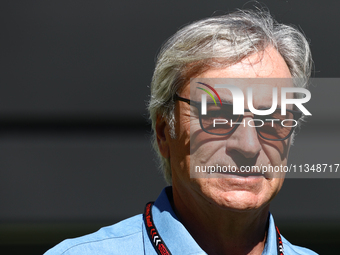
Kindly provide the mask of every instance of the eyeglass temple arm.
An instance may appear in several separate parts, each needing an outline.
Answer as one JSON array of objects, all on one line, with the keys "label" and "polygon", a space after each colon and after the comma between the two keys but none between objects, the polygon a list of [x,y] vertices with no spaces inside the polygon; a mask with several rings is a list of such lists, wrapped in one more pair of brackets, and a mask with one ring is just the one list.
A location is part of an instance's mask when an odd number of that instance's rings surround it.
[{"label": "eyeglass temple arm", "polygon": [[173,97],[174,102],[175,101],[177,100],[182,101],[186,103],[195,107],[198,107],[199,105],[199,103],[195,101],[190,100],[182,97],[178,96],[176,92]]}]

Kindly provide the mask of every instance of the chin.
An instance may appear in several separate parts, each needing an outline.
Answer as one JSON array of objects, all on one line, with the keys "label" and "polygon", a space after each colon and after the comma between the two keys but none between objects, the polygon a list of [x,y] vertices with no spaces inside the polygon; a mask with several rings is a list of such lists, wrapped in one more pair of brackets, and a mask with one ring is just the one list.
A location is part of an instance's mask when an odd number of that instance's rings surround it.
[{"label": "chin", "polygon": [[257,194],[255,194],[250,191],[229,191],[228,193],[223,196],[219,198],[220,202],[220,203],[225,209],[239,211],[247,211],[256,210],[266,206],[270,202],[262,197],[261,197]]}]

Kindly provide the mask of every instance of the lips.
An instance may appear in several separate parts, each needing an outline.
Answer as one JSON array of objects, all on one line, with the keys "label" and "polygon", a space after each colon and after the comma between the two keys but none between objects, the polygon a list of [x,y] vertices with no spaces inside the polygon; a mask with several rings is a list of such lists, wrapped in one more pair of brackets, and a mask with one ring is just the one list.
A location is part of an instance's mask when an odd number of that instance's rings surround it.
[{"label": "lips", "polygon": [[262,171],[262,167],[261,166],[249,165],[245,165],[243,166],[228,166],[228,171],[220,172],[212,172],[209,174],[221,174],[225,177],[238,178],[259,177],[263,177],[267,179],[271,179],[274,177],[273,174],[266,172]]},{"label": "lips", "polygon": [[219,176],[222,178],[234,178],[232,177],[239,178],[254,178],[263,177],[267,179],[272,179],[276,177],[283,178],[277,173],[269,172],[262,169],[262,165],[240,165],[242,166],[217,163],[210,165],[206,165],[206,164],[194,167],[191,173],[191,177],[197,178],[201,177],[210,178],[215,178]]},{"label": "lips", "polygon": [[225,177],[236,178],[251,178],[251,177],[255,178],[262,177],[267,178],[261,171],[257,172],[251,172],[241,171],[241,170],[237,168],[238,169],[234,172],[226,172],[221,174],[226,175]]},{"label": "lips", "polygon": [[257,177],[255,176],[261,177],[259,176],[263,176],[265,175],[260,172],[245,172],[237,171],[239,172],[231,173],[227,173],[229,174],[242,177],[247,177],[252,176]]}]

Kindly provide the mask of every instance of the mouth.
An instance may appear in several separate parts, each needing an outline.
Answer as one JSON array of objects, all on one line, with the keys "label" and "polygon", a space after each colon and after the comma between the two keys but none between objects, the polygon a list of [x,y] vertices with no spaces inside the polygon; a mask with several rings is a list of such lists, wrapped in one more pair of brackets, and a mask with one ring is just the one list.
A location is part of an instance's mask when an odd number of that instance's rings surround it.
[{"label": "mouth", "polygon": [[230,165],[216,164],[216,166],[207,166],[203,165],[199,166],[195,166],[191,173],[191,177],[196,178],[204,177],[207,178],[219,178],[217,177],[226,178],[264,178],[268,180],[272,179],[276,177],[281,178],[277,173],[272,173],[268,171],[263,171],[262,166],[254,165],[242,165],[244,166]]},{"label": "mouth", "polygon": [[261,172],[245,172],[238,171],[234,172],[226,173],[228,176],[236,178],[259,178],[263,177],[266,178],[266,176]]},{"label": "mouth", "polygon": [[259,168],[257,171],[253,169],[247,169],[241,168],[234,166],[230,166],[227,168],[220,168],[224,170],[225,171],[207,171],[207,174],[213,174],[211,175],[218,174],[222,174],[223,176],[243,178],[249,178],[254,177],[252,178],[258,177],[262,177],[267,178],[263,172]]}]

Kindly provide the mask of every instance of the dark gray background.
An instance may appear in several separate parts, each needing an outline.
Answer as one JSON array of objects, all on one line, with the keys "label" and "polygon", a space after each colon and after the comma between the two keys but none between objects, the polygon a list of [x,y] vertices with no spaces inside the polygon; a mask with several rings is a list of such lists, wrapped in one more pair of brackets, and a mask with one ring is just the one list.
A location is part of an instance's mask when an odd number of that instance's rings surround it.
[{"label": "dark gray background", "polygon": [[[8,254],[39,254],[63,239],[92,232],[100,227],[141,212],[146,202],[156,199],[165,184],[157,168],[149,141],[150,131],[145,108],[156,55],[163,42],[185,24],[209,16],[223,14],[236,8],[252,8],[246,1],[163,1],[159,0],[135,1],[60,1],[14,1],[1,1],[0,15],[1,21],[0,64],[0,248]],[[333,254],[339,237],[340,215],[339,195],[340,189],[340,179],[287,179],[281,192],[272,204],[272,211],[283,235],[293,242],[313,248],[322,254]],[[335,1],[311,1],[295,0],[291,1],[263,1],[278,21],[301,27],[310,41],[315,65],[313,77],[339,77],[339,36],[338,32],[340,3]],[[335,164],[338,159],[339,123],[339,86],[311,87],[312,99],[307,108],[315,114],[303,128],[291,150],[291,162]]]}]

